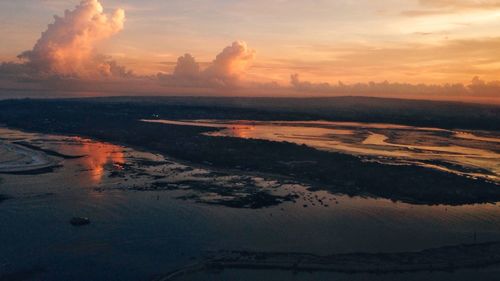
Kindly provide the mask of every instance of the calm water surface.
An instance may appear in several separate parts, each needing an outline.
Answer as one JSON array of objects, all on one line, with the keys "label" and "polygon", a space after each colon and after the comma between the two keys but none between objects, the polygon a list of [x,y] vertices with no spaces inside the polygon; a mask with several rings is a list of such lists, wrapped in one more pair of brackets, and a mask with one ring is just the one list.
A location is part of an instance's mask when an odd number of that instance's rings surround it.
[{"label": "calm water surface", "polygon": [[496,132],[479,131],[475,132],[447,130],[437,128],[417,127],[389,124],[346,122],[314,121],[289,121],[207,120],[184,121],[162,120],[144,120],[142,121],[176,125],[211,127],[220,130],[206,134],[215,137],[232,137],[278,141],[285,141],[300,144],[304,144],[322,150],[345,153],[362,157],[369,161],[375,161],[387,164],[400,165],[416,165],[445,171],[469,177],[483,178],[500,183],[500,134]]},{"label": "calm water surface", "polygon": [[[158,155],[129,148],[82,138],[28,133],[7,129],[0,129],[0,137],[4,143],[22,141],[69,156],[83,156],[75,159],[49,156],[60,165],[51,172],[34,175],[18,175],[0,174],[0,193],[12,198],[0,203],[0,273],[37,269],[41,269],[35,280],[148,280],[153,276],[171,271],[203,256],[209,250],[294,251],[322,254],[352,252],[407,251],[474,241],[474,232],[478,242],[500,240],[500,204],[460,206],[420,206],[380,200],[330,194],[326,192],[310,192],[307,185],[290,182],[284,183],[272,178],[261,178],[195,167]],[[182,280],[327,280],[333,278],[341,280],[459,280],[470,272],[367,277],[362,275],[350,276],[335,274],[303,274],[295,275],[284,272],[256,272],[228,270],[222,273],[198,273]],[[301,197],[295,202],[286,202],[276,206],[258,209],[231,208],[207,203],[221,194],[199,194],[192,182],[213,182],[224,188],[240,188],[239,181],[276,194],[298,193]],[[75,216],[90,217],[92,224],[78,228],[69,225],[69,220]],[[496,280],[499,269],[484,269],[473,273],[482,275],[484,280]],[[159,190],[146,188],[159,181],[166,182],[181,188]],[[352,136],[349,128],[335,128],[337,135]],[[188,200],[193,193],[198,195],[197,200]],[[483,133],[480,138],[493,138]],[[249,128],[242,133],[253,132]],[[465,135],[466,141],[472,137]]]}]

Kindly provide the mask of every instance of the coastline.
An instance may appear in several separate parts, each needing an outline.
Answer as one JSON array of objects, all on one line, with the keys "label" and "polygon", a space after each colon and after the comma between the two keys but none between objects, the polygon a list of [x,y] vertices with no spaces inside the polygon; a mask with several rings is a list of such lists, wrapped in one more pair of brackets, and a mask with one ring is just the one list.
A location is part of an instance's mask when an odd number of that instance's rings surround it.
[{"label": "coastline", "polygon": [[35,150],[15,143],[0,141],[0,153],[5,157],[4,160],[0,161],[0,174],[24,173],[53,168],[60,165],[59,161],[51,157],[44,152]]},{"label": "coastline", "polygon": [[297,272],[332,272],[352,274],[359,274],[363,273],[374,274],[409,273],[421,272],[454,271],[462,269],[475,269],[500,264],[500,241],[474,244],[464,244],[428,249],[416,252],[382,253],[356,253],[336,254],[325,256],[303,253],[260,252],[242,251],[222,251],[213,253],[207,258],[199,263],[193,264],[169,273],[152,281],[170,281],[189,274],[212,270],[240,269],[263,270],[281,270]]}]

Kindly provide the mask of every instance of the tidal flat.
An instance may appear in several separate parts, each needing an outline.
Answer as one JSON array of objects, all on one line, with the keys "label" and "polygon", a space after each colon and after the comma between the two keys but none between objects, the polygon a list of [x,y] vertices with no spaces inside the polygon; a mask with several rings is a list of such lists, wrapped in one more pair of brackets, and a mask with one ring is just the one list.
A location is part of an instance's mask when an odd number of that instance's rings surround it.
[{"label": "tidal flat", "polygon": [[[76,107],[60,106],[60,101],[18,101],[23,107],[33,102],[33,109],[20,111],[10,103],[0,111],[0,121],[7,125],[0,130],[2,143],[23,147],[58,164],[51,169],[28,173],[5,173],[0,175],[0,194],[8,199],[0,202],[0,238],[2,242],[0,253],[0,281],[15,277],[25,280],[161,280],[192,265],[211,263],[211,267],[180,276],[178,280],[329,280],[466,280],[473,275],[485,280],[495,280],[500,272],[495,254],[481,257],[469,255],[470,251],[483,254],[497,247],[500,240],[500,206],[497,197],[498,185],[487,179],[415,165],[393,165],[334,151],[324,151],[302,144],[216,135],[221,129],[140,122],[159,110],[155,106],[120,105],[113,109],[114,104],[71,102]],[[308,268],[301,272],[291,267],[276,269],[271,266],[283,257],[348,257],[353,264],[365,265],[358,254],[368,258],[374,272],[330,272]],[[441,270],[412,272],[393,270],[380,274],[390,257],[403,257],[409,263],[421,253],[436,253],[427,257],[440,266]],[[454,142],[475,141],[493,143],[488,149],[495,153],[495,131],[469,129]],[[368,128],[388,137],[384,142],[406,145],[412,130]],[[334,128],[337,138],[348,145],[362,145],[371,134],[364,132],[347,133],[348,128]],[[425,132],[417,145],[434,145],[449,134]],[[230,252],[245,266],[217,264]],[[88,218],[91,223],[77,228],[69,223],[75,217]],[[176,109],[186,116],[197,112],[190,109]],[[93,107],[93,117],[83,114]],[[475,142],[467,142],[471,146],[480,146]],[[262,261],[256,267],[254,260]],[[396,270],[402,264],[394,263]]]},{"label": "tidal flat", "polygon": [[[321,255],[337,253],[414,251],[446,245],[500,240],[500,205],[486,204],[455,206],[428,206],[393,202],[389,200],[355,197],[314,190],[310,185],[281,178],[265,177],[186,164],[161,155],[85,138],[29,133],[3,128],[1,134],[16,141],[22,141],[45,150],[55,151],[62,155],[79,157],[46,156],[62,164],[57,169],[41,174],[4,174],[0,188],[10,199],[0,204],[2,227],[0,233],[3,243],[0,260],[5,277],[32,271],[29,276],[54,280],[83,280],[109,278],[113,280],[149,280],[183,268],[195,261],[201,263],[209,252],[220,251],[300,252]],[[92,223],[77,230],[67,222],[74,216],[89,217]],[[229,268],[220,275],[213,275],[213,269],[204,275],[215,279],[234,274],[234,269]],[[199,272],[194,272],[192,278],[203,278]],[[139,258],[145,261],[138,264],[133,261]],[[260,270],[254,271],[255,277],[261,274]]]},{"label": "tidal flat", "polygon": [[[421,166],[472,178],[480,178],[500,184],[500,134],[486,131],[474,132],[448,130],[436,128],[405,126],[401,125],[352,122],[310,121],[304,122],[233,120],[199,120],[185,121],[163,120],[141,120],[145,122],[174,125],[217,128],[217,131],[206,133],[206,135],[216,137],[230,137],[248,139],[257,139],[281,142],[290,142],[300,145],[304,145],[325,151],[342,153],[357,156],[368,161],[375,161],[389,165],[408,165]],[[490,137],[481,137],[486,134]]]},{"label": "tidal flat", "polygon": [[[88,100],[31,100],[5,101],[0,103],[0,121],[11,127],[38,132],[53,133],[81,136],[129,146],[170,156],[180,160],[221,169],[229,169],[260,174],[269,174],[311,184],[319,189],[352,196],[362,196],[387,199],[409,203],[437,205],[441,204],[454,205],[481,203],[492,203],[500,201],[500,191],[497,184],[485,178],[466,177],[448,172],[452,170],[465,174],[483,174],[486,169],[470,170],[471,165],[477,167],[478,163],[469,163],[466,167],[456,162],[443,161],[430,156],[437,151],[417,152],[422,148],[401,146],[397,142],[389,140],[383,146],[375,145],[377,153],[428,155],[419,165],[385,165],[381,157],[372,162],[352,154],[320,150],[296,141],[284,140],[232,137],[214,137],[210,135],[221,131],[217,127],[187,126],[170,124],[148,123],[140,121],[152,116],[159,120],[172,115],[182,120],[199,116],[224,116],[225,120],[246,120],[241,117],[255,116],[258,120],[276,118],[295,119],[300,116],[307,120],[316,116],[311,113],[303,113],[261,110],[219,107],[199,107],[162,104],[163,99],[156,99],[160,104],[140,101],[132,103],[126,99],[114,101]],[[447,126],[454,125],[465,128],[471,127],[484,128],[484,124],[497,120],[496,108],[485,107],[476,110],[485,114],[465,122],[454,117],[451,124],[450,118],[442,113],[432,113],[437,104],[432,104],[421,125],[439,123]],[[404,127],[409,125],[398,117],[387,123],[377,122],[387,118],[371,107],[366,110],[372,115],[365,124],[382,124],[381,130],[386,125]],[[349,143],[346,147],[352,149],[354,142],[374,140],[367,132],[355,133],[353,139],[344,130],[342,142]],[[470,151],[481,152],[482,163],[490,163],[483,150],[472,147],[463,147]],[[456,155],[455,159],[475,160],[476,155]],[[486,130],[474,130],[476,138]],[[469,105],[452,105],[468,110]],[[456,149],[459,145],[454,147],[436,147],[440,149]],[[441,141],[446,140],[446,135],[441,135]],[[367,147],[362,147],[360,151],[366,151]],[[496,150],[492,149],[489,153],[494,154]],[[448,159],[454,153],[448,153]],[[386,159],[391,163],[395,159]],[[429,167],[441,167],[436,170]],[[315,131],[319,128],[309,128]]]}]

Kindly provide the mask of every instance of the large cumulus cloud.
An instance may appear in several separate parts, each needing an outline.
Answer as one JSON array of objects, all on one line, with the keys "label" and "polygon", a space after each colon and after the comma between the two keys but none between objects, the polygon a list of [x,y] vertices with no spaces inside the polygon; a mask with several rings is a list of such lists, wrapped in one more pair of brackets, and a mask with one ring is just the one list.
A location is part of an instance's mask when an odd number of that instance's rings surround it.
[{"label": "large cumulus cloud", "polygon": [[42,34],[32,50],[26,51],[18,56],[24,61],[24,66],[15,68],[11,64],[7,69],[16,70],[29,69],[30,75],[34,73],[42,77],[50,76],[63,77],[94,78],[129,75],[131,74],[108,57],[97,54],[94,49],[97,43],[114,35],[123,29],[125,20],[125,11],[119,8],[110,14],[106,14],[99,0],[83,0],[72,10],[66,10],[63,16],[55,16],[54,20]]},{"label": "large cumulus cloud", "polygon": [[172,86],[185,86],[208,87],[220,86],[223,87],[231,87],[239,85],[247,69],[255,57],[255,51],[249,48],[245,42],[241,41],[234,41],[231,45],[226,47],[216,57],[205,69],[201,70],[200,65],[190,53],[178,58],[176,66],[172,74],[159,73],[158,77],[162,82]]}]

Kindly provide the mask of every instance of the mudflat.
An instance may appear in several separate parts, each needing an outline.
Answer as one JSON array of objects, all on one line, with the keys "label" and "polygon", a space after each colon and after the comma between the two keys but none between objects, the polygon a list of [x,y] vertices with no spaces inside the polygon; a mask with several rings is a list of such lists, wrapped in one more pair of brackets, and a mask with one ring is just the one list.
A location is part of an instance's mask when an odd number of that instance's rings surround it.
[{"label": "mudflat", "polygon": [[57,161],[48,156],[47,154],[41,151],[36,151],[32,149],[16,144],[4,141],[0,143],[0,173],[10,173],[27,172],[51,167],[57,165]]}]

